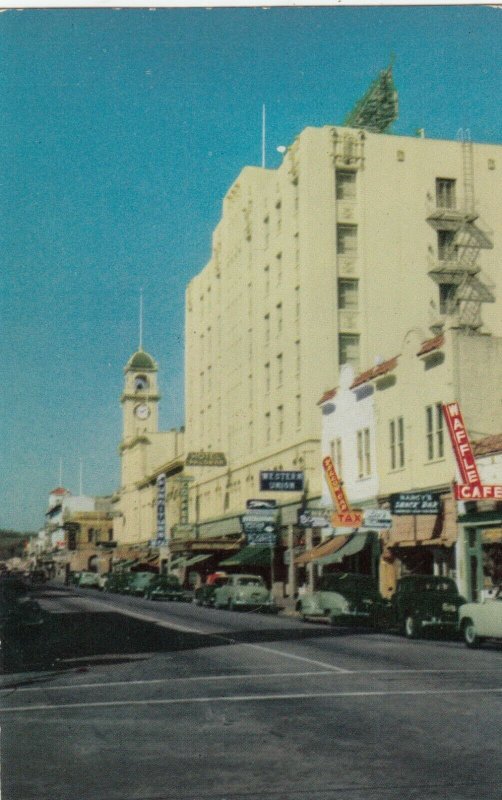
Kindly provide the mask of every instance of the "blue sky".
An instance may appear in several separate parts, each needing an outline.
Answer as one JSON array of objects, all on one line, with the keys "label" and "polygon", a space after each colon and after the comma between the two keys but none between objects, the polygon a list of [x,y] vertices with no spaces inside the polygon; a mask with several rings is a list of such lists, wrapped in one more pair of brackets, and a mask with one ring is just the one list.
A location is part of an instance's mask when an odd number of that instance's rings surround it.
[{"label": "blue sky", "polygon": [[485,7],[428,7],[346,8],[120,9],[23,10],[0,13],[0,196],[1,224],[0,351],[3,378],[0,411],[0,526],[32,531],[42,526],[48,491],[59,483],[59,463],[63,459],[63,484],[77,493],[82,457],[85,493],[110,494],[118,485],[123,366],[138,344],[139,287],[144,287],[144,347],[160,362],[161,428],[183,425],[183,325],[185,285],[209,259],[211,233],[218,220],[224,194],[243,166],[261,162],[261,103],[267,106],[268,167],[280,163],[276,145],[289,144],[306,125],[338,124],[380,70],[395,56],[394,76],[400,99],[400,117],[393,131],[411,135],[421,126],[431,138],[455,138],[460,127],[469,128],[474,141],[502,141],[501,72],[502,10]]}]

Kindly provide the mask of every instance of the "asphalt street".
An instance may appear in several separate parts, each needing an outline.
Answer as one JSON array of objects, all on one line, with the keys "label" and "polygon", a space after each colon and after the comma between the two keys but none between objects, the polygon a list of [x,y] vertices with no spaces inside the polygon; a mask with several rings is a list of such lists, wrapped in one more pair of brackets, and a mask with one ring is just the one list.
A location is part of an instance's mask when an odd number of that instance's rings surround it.
[{"label": "asphalt street", "polygon": [[2,800],[312,800],[497,800],[501,799],[502,647],[493,643],[471,652],[461,642],[432,638],[412,642],[398,636],[305,623],[291,617],[204,609],[185,603],[159,603],[93,591],[44,589],[40,601],[47,613],[47,623],[38,643],[4,646],[0,712],[2,739]]}]

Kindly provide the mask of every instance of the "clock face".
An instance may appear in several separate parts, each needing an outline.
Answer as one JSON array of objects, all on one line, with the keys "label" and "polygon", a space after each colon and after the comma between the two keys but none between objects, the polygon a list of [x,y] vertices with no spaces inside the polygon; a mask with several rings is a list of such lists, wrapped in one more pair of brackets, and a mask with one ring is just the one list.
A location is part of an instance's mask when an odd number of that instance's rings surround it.
[{"label": "clock face", "polygon": [[135,409],[135,413],[138,418],[142,420],[143,420],[147,419],[150,413],[150,411],[147,405],[145,404],[140,404],[142,405],[138,405]]}]

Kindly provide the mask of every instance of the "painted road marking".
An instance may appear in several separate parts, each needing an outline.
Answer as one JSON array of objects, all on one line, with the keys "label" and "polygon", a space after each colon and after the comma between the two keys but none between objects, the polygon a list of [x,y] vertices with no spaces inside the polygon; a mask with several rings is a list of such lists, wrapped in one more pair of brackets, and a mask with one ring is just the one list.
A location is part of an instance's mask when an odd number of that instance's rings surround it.
[{"label": "painted road marking", "polygon": [[84,708],[93,708],[158,705],[178,705],[198,703],[222,703],[274,701],[281,700],[304,700],[336,698],[362,698],[406,696],[433,696],[493,694],[502,693],[502,687],[492,688],[458,689],[416,690],[365,691],[267,694],[186,698],[134,700],[72,703],[64,704],[48,704],[5,707],[0,709],[0,715],[5,713],[60,710]]},{"label": "painted road marking", "polygon": [[[30,693],[55,691],[70,691],[82,689],[156,685],[169,683],[188,682],[209,682],[256,679],[293,678],[298,678],[324,676],[333,676],[333,669],[301,672],[253,673],[248,673],[182,677],[171,677],[167,678],[85,683],[62,685],[44,685],[29,687],[12,685],[0,687],[0,692],[18,693]],[[386,669],[362,670],[352,671],[346,670],[344,674],[350,675],[355,677],[368,674],[395,674],[399,675],[416,674],[432,675],[463,674],[475,673],[477,675],[501,672],[498,666],[491,669]]]}]

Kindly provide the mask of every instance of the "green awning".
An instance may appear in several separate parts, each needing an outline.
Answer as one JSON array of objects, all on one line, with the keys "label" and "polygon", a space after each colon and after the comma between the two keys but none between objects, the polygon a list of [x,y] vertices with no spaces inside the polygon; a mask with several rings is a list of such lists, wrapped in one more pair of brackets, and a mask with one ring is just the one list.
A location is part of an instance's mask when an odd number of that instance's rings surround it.
[{"label": "green awning", "polygon": [[361,534],[353,534],[347,542],[338,550],[332,554],[316,560],[316,563],[324,565],[339,563],[346,557],[358,553],[367,545],[370,534],[366,533]]},{"label": "green awning", "polygon": [[179,557],[171,561],[170,565],[170,569],[176,569],[181,567],[185,565],[187,558],[185,557]]},{"label": "green awning", "polygon": [[239,566],[243,565],[254,566],[266,566],[270,564],[271,558],[271,548],[267,546],[249,545],[229,558],[219,563],[220,566]]},{"label": "green awning", "polygon": [[184,566],[187,567],[191,566],[204,560],[206,560],[212,557],[212,554],[200,554],[202,555],[197,555],[185,560]]}]

